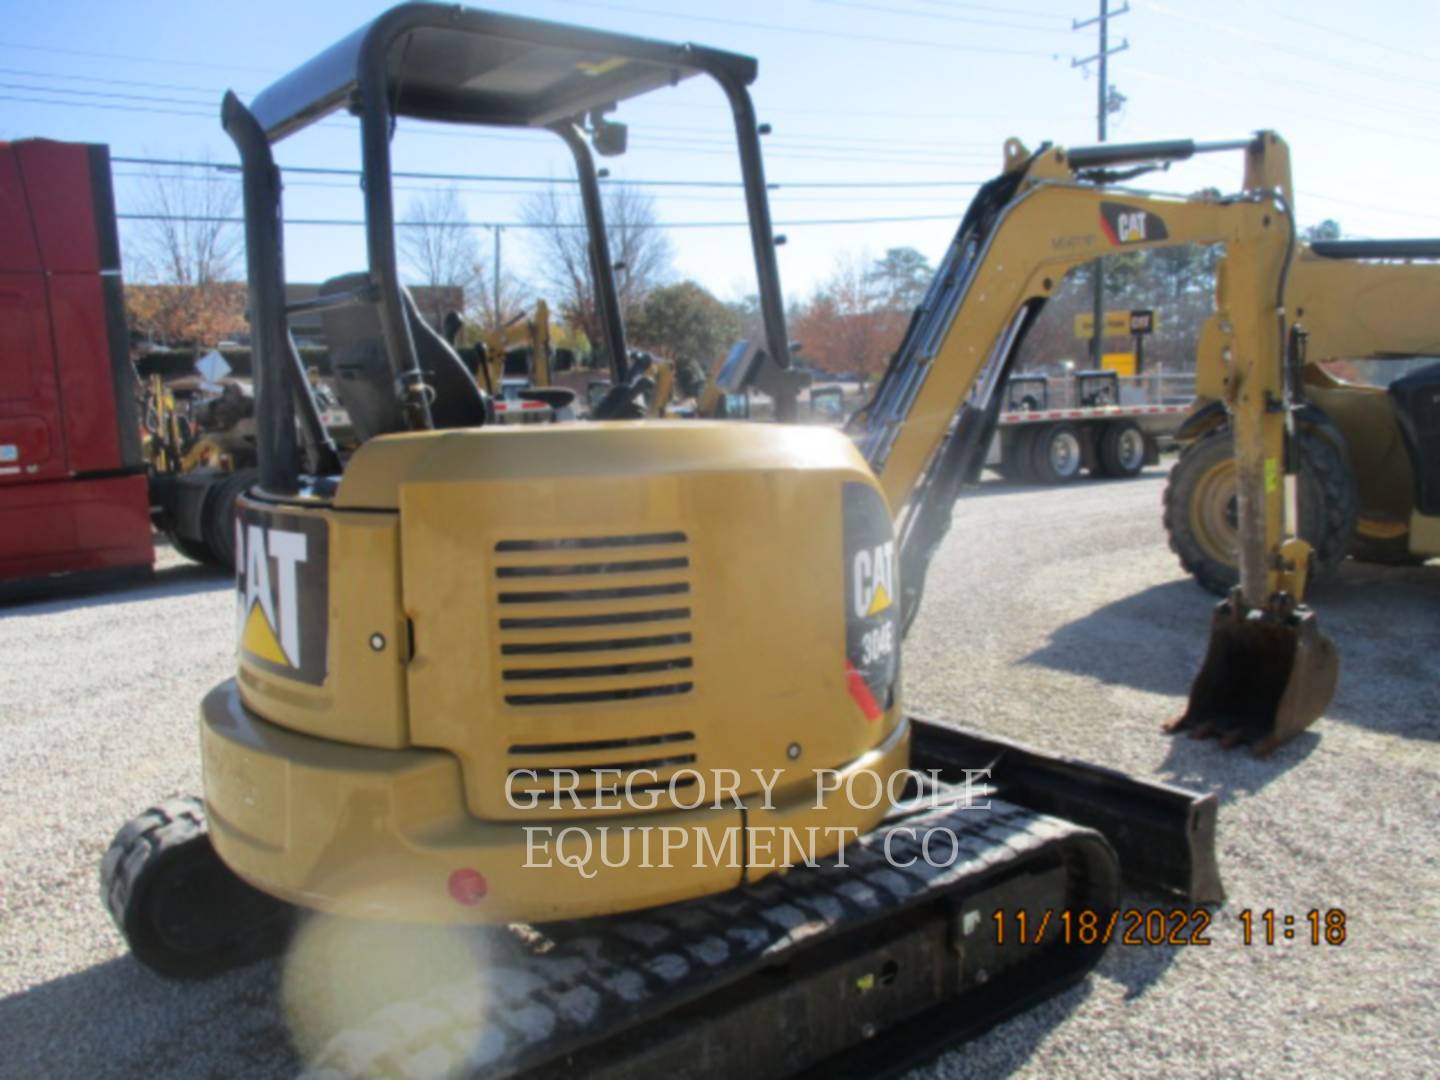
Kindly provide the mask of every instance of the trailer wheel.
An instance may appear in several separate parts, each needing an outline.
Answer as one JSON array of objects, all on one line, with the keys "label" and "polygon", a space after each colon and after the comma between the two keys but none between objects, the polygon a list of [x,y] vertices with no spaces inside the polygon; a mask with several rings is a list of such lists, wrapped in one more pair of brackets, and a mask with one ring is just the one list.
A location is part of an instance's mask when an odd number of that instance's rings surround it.
[{"label": "trailer wheel", "polygon": [[[1238,527],[1233,446],[1229,427],[1218,427],[1184,450],[1171,471],[1164,495],[1164,523],[1170,545],[1183,567],[1204,589],[1223,597],[1238,581],[1236,548]],[[1316,432],[1303,431],[1298,434],[1301,469],[1299,493],[1300,510],[1299,533],[1314,548],[1313,576],[1318,579],[1332,572],[1344,558],[1351,541],[1357,512],[1357,495],[1354,479],[1338,445]]]},{"label": "trailer wheel", "polygon": [[1145,437],[1139,426],[1132,421],[1121,421],[1107,425],[1102,433],[1097,457],[1101,473],[1112,478],[1133,478],[1143,471],[1146,454]]},{"label": "trailer wheel", "polygon": [[177,531],[171,530],[166,533],[173,549],[190,561],[206,565],[214,565],[217,559],[203,540],[185,537]]},{"label": "trailer wheel", "polygon": [[1058,484],[1070,482],[1078,476],[1083,464],[1082,448],[1078,431],[1074,425],[1065,423],[1042,427],[1034,433],[1029,459],[1033,479],[1040,484]]},{"label": "trailer wheel", "polygon": [[233,570],[236,556],[235,527],[236,500],[259,479],[256,469],[239,469],[229,474],[213,486],[205,501],[203,527],[205,543],[213,554],[212,562],[228,570]]},{"label": "trailer wheel", "polygon": [[1019,484],[1029,482],[1031,478],[1029,464],[1031,429],[1022,427],[1010,434],[1007,449],[1002,441],[1001,460],[993,469],[1007,482]]}]

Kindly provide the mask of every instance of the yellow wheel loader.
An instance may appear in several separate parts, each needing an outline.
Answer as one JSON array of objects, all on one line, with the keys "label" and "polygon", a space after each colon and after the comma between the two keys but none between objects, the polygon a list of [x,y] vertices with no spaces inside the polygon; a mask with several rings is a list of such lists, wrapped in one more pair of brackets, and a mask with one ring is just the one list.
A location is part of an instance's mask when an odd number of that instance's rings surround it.
[{"label": "yellow wheel loader", "polygon": [[[1440,316],[1433,302],[1440,280],[1440,240],[1320,241],[1301,248],[1291,268],[1288,304],[1305,335],[1295,402],[1299,475],[1297,532],[1315,548],[1314,575],[1331,574],[1347,556],[1380,563],[1419,563],[1440,553],[1440,459],[1437,455],[1433,400],[1440,391]],[[1235,459],[1224,398],[1224,372],[1217,363],[1197,363],[1197,403],[1176,436],[1184,449],[1169,478],[1164,501],[1164,522],[1171,546],[1183,566],[1206,589],[1222,595],[1238,582]],[[1347,380],[1329,368],[1334,361],[1360,361],[1373,372],[1393,367],[1395,375],[1376,385]]]},{"label": "yellow wheel loader", "polygon": [[[788,1074],[837,1060],[858,1073],[931,1051],[1084,977],[1115,926],[1119,876],[1204,903],[1222,895],[1214,855],[1215,800],[905,714],[899,696],[899,648],[961,485],[979,471],[1020,341],[1067,270],[1106,251],[1189,243],[1224,244],[1225,354],[1242,384],[1240,417],[1282,359],[1279,307],[1294,229],[1266,167],[1285,147],[1273,134],[1220,144],[1176,142],[1070,150],[1006,143],[1003,173],[979,190],[885,378],[851,435],[815,425],[645,420],[512,428],[491,425],[487,398],[453,350],[421,320],[397,277],[389,149],[397,117],[551,131],[574,157],[609,355],[626,381],[625,351],[593,155],[624,147],[616,107],[694,76],[714,80],[732,110],[766,337],[733,350],[722,385],[787,385],[788,342],[747,56],[472,10],[417,3],[391,10],[246,103],[227,94],[222,116],[242,163],[261,471],[236,520],[238,673],[205,696],[199,718],[205,796],[152,808],[120,830],[100,869],[105,902],[139,960],[171,976],[212,973],[282,948],[298,911],[399,924],[490,925],[491,959],[464,986],[436,985],[363,1040],[330,1045],[317,1064],[373,1075],[551,1072]],[[359,116],[369,267],[341,288],[287,309],[283,285],[281,184],[271,147],[339,109]],[[318,306],[351,370],[336,386],[363,442],[343,465],[313,413],[285,320]],[[1247,184],[1234,196],[1179,199],[1120,187],[1116,178],[1206,151],[1244,154]],[[1272,515],[1264,541],[1304,561]],[[1276,453],[1280,435],[1261,405],[1253,425]]]}]

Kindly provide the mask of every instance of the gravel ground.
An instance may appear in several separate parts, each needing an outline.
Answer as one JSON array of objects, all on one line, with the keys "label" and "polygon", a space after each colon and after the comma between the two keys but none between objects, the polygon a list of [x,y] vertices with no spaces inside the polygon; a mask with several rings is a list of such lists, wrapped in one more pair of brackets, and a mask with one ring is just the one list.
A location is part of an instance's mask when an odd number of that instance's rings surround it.
[{"label": "gravel ground", "polygon": [[[1129,483],[1081,483],[1063,493],[986,484],[963,504],[932,572],[925,606],[905,650],[906,697],[913,710],[1220,794],[1220,861],[1231,900],[1215,913],[1211,948],[1114,947],[1086,983],[931,1064],[925,1076],[1435,1075],[1440,1066],[1440,864],[1435,851],[1440,778],[1440,566],[1385,571],[1352,565],[1313,598],[1344,659],[1340,693],[1327,718],[1267,761],[1158,733],[1159,722],[1178,710],[1204,642],[1211,599],[1182,577],[1159,529],[1160,471]],[[132,962],[100,906],[95,878],[100,856],[118,824],[153,800],[199,789],[193,714],[202,691],[232,671],[233,604],[228,581],[165,553],[150,584],[0,608],[0,995],[0,1076],[292,1076],[296,1066],[280,1012],[278,967],[266,963],[205,984],[169,985]],[[1349,937],[1341,948],[1296,943],[1242,947],[1236,913],[1244,907],[1300,916],[1312,909],[1343,908]]]}]

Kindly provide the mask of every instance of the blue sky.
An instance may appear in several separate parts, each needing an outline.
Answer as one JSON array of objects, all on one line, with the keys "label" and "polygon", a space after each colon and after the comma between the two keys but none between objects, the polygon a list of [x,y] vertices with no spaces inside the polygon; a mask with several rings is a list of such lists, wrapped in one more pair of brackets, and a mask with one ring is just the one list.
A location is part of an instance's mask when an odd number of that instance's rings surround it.
[{"label": "blue sky", "polygon": [[[1094,30],[1071,31],[1071,18],[1093,16],[1098,0],[745,0],[673,2],[662,0],[496,0],[493,9],[730,49],[758,57],[761,71],[753,91],[761,118],[775,128],[765,147],[775,215],[789,241],[779,254],[786,293],[802,298],[829,274],[839,256],[908,244],[937,259],[978,181],[998,171],[1003,138],[1078,144],[1094,141],[1096,82],[1070,63],[1095,51]],[[1440,135],[1440,78],[1433,66],[1433,42],[1440,37],[1440,5],[1428,2],[1130,0],[1130,12],[1113,21],[1112,44],[1128,39],[1129,49],[1112,59],[1111,79],[1128,101],[1111,123],[1112,141],[1173,137],[1226,138],[1273,126],[1292,143],[1300,221],[1337,218],[1350,236],[1440,235],[1440,210],[1432,204]],[[332,0],[250,0],[246,3],[4,1],[0,26],[0,135],[106,142],[116,155],[235,161],[216,118],[223,88],[249,96],[388,6]],[[696,81],[624,107],[632,150],[611,167],[617,178],[734,180],[726,109],[717,91]],[[408,124],[396,138],[397,169],[568,177],[568,162],[557,140],[541,135],[474,136]],[[728,298],[751,290],[753,279],[743,230],[676,230],[677,270]],[[315,280],[364,263],[357,229],[294,226],[286,232],[291,280]],[[333,119],[278,146],[280,164],[352,167],[359,161],[352,121]],[[289,216],[357,217],[359,194],[346,179],[291,177],[286,196]],[[722,189],[673,189],[658,199],[659,216],[668,223],[742,219],[740,194]],[[464,205],[472,221],[514,222],[524,185],[464,185]],[[1240,162],[1228,157],[1180,167],[1156,185],[1177,190],[1236,186]],[[123,212],[141,199],[136,166],[117,166],[117,198]],[[504,233],[505,256],[523,273],[531,250],[523,232]],[[786,186],[837,181],[947,185],[835,190]],[[803,225],[805,219],[930,218],[873,224]],[[402,212],[418,191],[400,191]]]}]

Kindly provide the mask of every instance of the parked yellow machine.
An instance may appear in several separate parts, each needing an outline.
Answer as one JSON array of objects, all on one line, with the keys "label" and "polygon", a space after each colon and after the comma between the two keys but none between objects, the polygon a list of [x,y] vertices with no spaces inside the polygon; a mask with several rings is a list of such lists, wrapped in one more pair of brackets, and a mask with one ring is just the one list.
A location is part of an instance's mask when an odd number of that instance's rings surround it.
[{"label": "parked yellow machine", "polygon": [[[1315,573],[1332,573],[1347,556],[1383,563],[1421,562],[1440,554],[1440,459],[1436,456],[1432,398],[1440,384],[1440,312],[1433,303],[1440,277],[1440,240],[1320,242],[1301,248],[1291,268],[1287,304],[1305,335],[1297,417],[1299,457],[1298,530],[1315,547]],[[1196,371],[1197,404],[1176,436],[1184,448],[1166,486],[1164,523],[1172,546],[1184,568],[1209,590],[1221,594],[1237,583],[1235,462],[1229,425],[1223,405],[1225,371],[1216,364],[1200,362]],[[1388,387],[1347,380],[1330,368],[1336,362],[1364,362],[1372,371],[1396,368]]]},{"label": "parked yellow machine", "polygon": [[[172,975],[212,972],[275,947],[294,908],[397,921],[513,925],[495,1008],[542,985],[546,1024],[494,1028],[487,1064],[504,1072],[548,1064],[654,1073],[701,1059],[730,1072],[789,1073],[902,1032],[911,1043],[949,1040],[1083,976],[1104,942],[1021,944],[989,934],[996,910],[1112,912],[1118,867],[1137,880],[1204,900],[1220,896],[1212,852],[1215,800],[904,715],[899,696],[899,649],[961,486],[979,471],[1022,337],[1067,270],[1105,251],[1190,243],[1225,245],[1219,299],[1238,422],[1273,460],[1285,434],[1266,404],[1280,389],[1283,329],[1277,317],[1294,230],[1272,176],[1286,149],[1273,133],[1224,144],[1177,142],[1073,149],[1006,143],[1003,173],[981,188],[876,394],[845,434],[816,425],[620,421],[528,428],[487,426],[488,401],[454,351],[418,318],[397,281],[388,147],[395,115],[553,130],[574,154],[615,385],[630,384],[593,157],[624,147],[614,105],[694,75],[716,80],[734,115],[767,340],[737,345],[718,380],[723,389],[789,385],[788,346],[747,57],[465,9],[417,3],[387,13],[249,103],[227,95],[222,115],[243,162],[262,474],[239,511],[239,672],[205,697],[200,719],[206,797],[151,809],[120,832],[101,869],[106,902],[139,958]],[[287,359],[278,177],[270,145],[344,106],[361,119],[370,266],[320,302],[355,313],[329,335],[352,371],[337,387],[363,442],[346,463],[294,413],[314,408]],[[1275,605],[1309,560],[1266,482],[1241,524],[1271,556],[1245,596],[1258,623],[1292,616]],[[1170,198],[1116,187],[1112,175],[1221,150],[1246,156],[1245,188],[1231,197]],[[991,777],[984,813],[963,798],[973,770]],[[936,861],[920,838],[943,833],[954,855]],[[461,1039],[435,1032],[435,1052],[471,1054]],[[473,1031],[483,1018],[455,1013],[436,1021]],[[795,1038],[796,1010],[818,1019]]]}]

